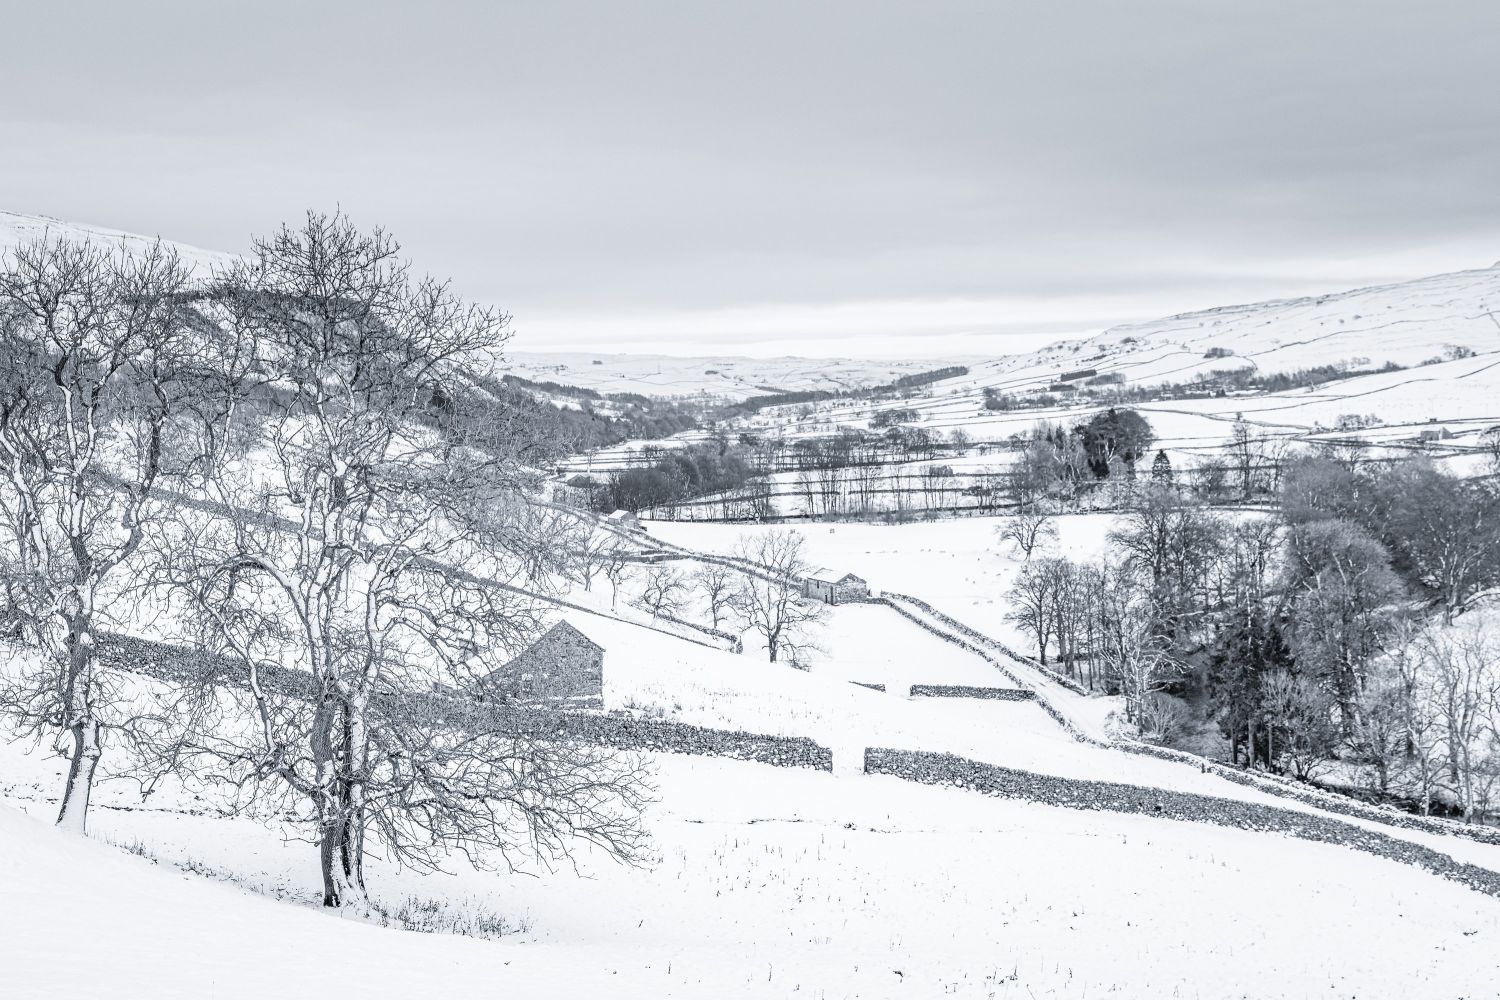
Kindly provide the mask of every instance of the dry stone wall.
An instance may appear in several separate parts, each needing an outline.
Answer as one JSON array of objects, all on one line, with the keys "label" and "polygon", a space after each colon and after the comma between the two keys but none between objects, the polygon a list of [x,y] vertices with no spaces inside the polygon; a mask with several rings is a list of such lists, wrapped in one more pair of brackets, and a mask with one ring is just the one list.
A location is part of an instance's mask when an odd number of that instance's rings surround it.
[{"label": "dry stone wall", "polygon": [[999,652],[1013,660],[1031,666],[1068,689],[1080,694],[1088,694],[1087,690],[1079,683],[1032,658],[957,620],[938,610],[922,599],[901,593],[886,592],[886,596],[900,602],[904,602],[916,607],[949,629],[980,647]]},{"label": "dry stone wall", "polygon": [[966,698],[1011,701],[1026,701],[1035,699],[1036,691],[1028,689],[951,685],[912,685],[910,691],[911,697]]},{"label": "dry stone wall", "polygon": [[[626,715],[588,713],[486,703],[456,695],[437,693],[389,693],[375,700],[373,710],[418,719],[421,723],[474,732],[499,733],[541,740],[571,741],[632,751],[715,756],[785,767],[832,771],[832,751],[810,739],[715,729],[666,720],[648,720]],[[246,688],[245,672],[230,660],[188,648],[115,634],[104,634],[99,643],[101,658],[112,667],[142,674],[172,683],[207,683]],[[316,683],[308,672],[286,668],[264,668],[260,679],[266,688],[292,698],[310,700],[316,695]]]},{"label": "dry stone wall", "polygon": [[1336,844],[1417,867],[1489,895],[1500,897],[1500,873],[1459,861],[1439,851],[1328,816],[1210,796],[1109,782],[1074,779],[1016,770],[948,754],[869,747],[865,755],[865,773],[889,775],[919,783],[960,788],[995,796],[1025,800],[1066,808],[1137,814],[1263,832],[1275,832],[1311,841]]},{"label": "dry stone wall", "polygon": [[1235,783],[1342,815],[1430,833],[1452,835],[1486,843],[1500,844],[1500,829],[1408,813],[1389,806],[1374,805],[1343,795],[1297,784],[1289,779],[1248,770],[1177,750],[1133,741],[1119,740],[1113,744],[1116,749],[1131,753],[1198,767],[1202,770]]}]

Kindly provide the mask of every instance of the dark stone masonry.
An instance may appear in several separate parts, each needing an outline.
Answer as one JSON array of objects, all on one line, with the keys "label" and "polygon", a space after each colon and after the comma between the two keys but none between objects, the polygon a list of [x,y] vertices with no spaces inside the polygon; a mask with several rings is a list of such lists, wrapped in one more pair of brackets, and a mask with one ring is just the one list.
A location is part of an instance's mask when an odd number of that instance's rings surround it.
[{"label": "dark stone masonry", "polygon": [[554,625],[530,646],[506,664],[487,675],[482,683],[487,694],[506,701],[572,708],[603,708],[603,648],[566,621]]},{"label": "dark stone masonry", "polygon": [[1035,700],[1036,692],[1031,689],[987,687],[956,685],[911,685],[910,690],[911,697],[962,698],[1015,701]]}]

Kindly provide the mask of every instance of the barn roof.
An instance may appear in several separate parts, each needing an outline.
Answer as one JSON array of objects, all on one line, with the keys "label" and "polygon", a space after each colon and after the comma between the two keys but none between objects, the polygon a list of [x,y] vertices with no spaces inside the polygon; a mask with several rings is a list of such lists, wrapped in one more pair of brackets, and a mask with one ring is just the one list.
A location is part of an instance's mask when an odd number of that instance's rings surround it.
[{"label": "barn roof", "polygon": [[527,649],[534,649],[546,642],[560,638],[566,638],[579,640],[595,649],[602,651],[603,647],[595,642],[566,620],[560,620],[550,628]]}]

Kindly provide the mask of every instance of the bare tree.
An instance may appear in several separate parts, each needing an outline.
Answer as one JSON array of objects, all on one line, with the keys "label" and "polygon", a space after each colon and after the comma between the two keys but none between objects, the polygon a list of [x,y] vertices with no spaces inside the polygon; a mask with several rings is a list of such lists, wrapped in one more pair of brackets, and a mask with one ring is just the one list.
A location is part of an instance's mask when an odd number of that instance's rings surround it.
[{"label": "bare tree", "polygon": [[801,597],[800,582],[811,571],[802,554],[803,536],[791,530],[774,530],[761,533],[742,535],[736,548],[736,556],[764,569],[764,574],[746,574],[734,593],[731,606],[748,628],[760,636],[770,662],[796,658],[799,654],[812,648],[809,633],[824,616],[826,605]]},{"label": "bare tree", "polygon": [[1242,419],[1237,419],[1233,425],[1231,436],[1224,449],[1238,480],[1241,500],[1250,500],[1254,491],[1256,475],[1264,461],[1262,449],[1263,438],[1255,435],[1248,423]]},{"label": "bare tree", "polygon": [[562,539],[568,539],[567,546],[574,557],[572,564],[572,573],[575,579],[583,585],[585,591],[592,591],[592,580],[608,565],[611,550],[618,549],[619,540],[613,533],[591,525],[582,525],[562,534]]},{"label": "bare tree", "polygon": [[954,485],[953,471],[951,465],[930,465],[923,469],[920,480],[925,503],[929,507],[942,507],[946,502],[948,493]]},{"label": "bare tree", "polygon": [[[1294,775],[1303,781],[1311,778],[1317,769],[1332,757],[1335,731],[1331,722],[1332,707],[1325,692],[1315,678],[1278,669],[1269,673],[1262,679],[1262,707],[1268,723],[1268,759],[1273,763],[1283,758],[1290,764]],[[1283,737],[1279,746],[1274,743],[1277,733]]]},{"label": "bare tree", "polygon": [[819,483],[816,474],[809,468],[802,468],[797,472],[795,480],[799,494],[803,497],[804,512],[810,519],[817,514],[816,500],[819,495]]},{"label": "bare tree", "polygon": [[1213,579],[1212,569],[1220,558],[1229,529],[1223,520],[1202,506],[1179,497],[1175,491],[1158,483],[1148,483],[1138,490],[1115,530],[1110,532],[1108,541],[1124,555],[1123,567],[1140,578],[1157,621],[1155,629],[1178,646],[1186,645],[1191,627],[1206,608]]},{"label": "bare tree", "polygon": [[1484,817],[1500,774],[1500,669],[1495,665],[1500,658],[1500,646],[1481,623],[1465,621],[1453,627],[1428,629],[1421,646],[1432,703],[1446,740],[1448,770],[1456,797],[1468,822]]},{"label": "bare tree", "polygon": [[1363,689],[1369,665],[1381,651],[1395,619],[1391,606],[1403,596],[1401,581],[1390,568],[1390,556],[1383,546],[1355,525],[1338,519],[1296,525],[1287,533],[1287,557],[1282,580],[1294,615],[1290,636],[1292,650],[1302,671],[1321,676],[1335,695],[1345,735],[1359,725],[1359,692]]},{"label": "bare tree", "polygon": [[253,348],[263,387],[223,436],[240,433],[257,461],[219,461],[205,477],[209,516],[180,519],[167,572],[194,612],[201,642],[224,659],[232,692],[217,678],[198,690],[197,724],[171,754],[197,781],[224,782],[293,810],[318,845],[325,906],[367,907],[363,860],[372,849],[417,866],[437,866],[448,853],[557,848],[568,831],[628,854],[635,840],[636,767],[615,757],[517,737],[480,719],[458,724],[419,691],[467,686],[530,638],[539,625],[535,605],[518,588],[548,566],[549,539],[536,537],[524,493],[535,481],[489,432],[475,387],[506,339],[506,316],[462,303],[440,282],[412,280],[387,234],[363,234],[341,217],[309,216],[305,227],[256,244],[255,256],[223,277],[211,299],[230,334]]},{"label": "bare tree", "polygon": [[673,616],[679,612],[687,591],[687,585],[682,575],[676,568],[663,565],[655,565],[647,571],[640,602],[651,614],[653,621],[664,615]]},{"label": "bare tree", "polygon": [[1487,457],[1489,466],[1492,472],[1500,473],[1500,425],[1495,425],[1485,430],[1480,437],[1480,441],[1483,452]]},{"label": "bare tree", "polygon": [[1448,475],[1426,461],[1407,462],[1384,476],[1380,485],[1389,524],[1388,535],[1422,581],[1441,596],[1444,621],[1450,624],[1472,595],[1500,580],[1500,496],[1471,482]]},{"label": "bare tree", "polygon": [[146,527],[159,513],[162,481],[182,471],[193,435],[183,428],[195,388],[196,346],[180,295],[187,286],[187,272],[174,253],[157,244],[136,255],[111,254],[92,245],[44,239],[15,249],[0,265],[0,527],[0,573],[14,622],[23,638],[42,652],[42,669],[23,672],[0,697],[19,730],[38,738],[54,735],[70,762],[57,823],[82,834],[106,731],[118,727],[113,686],[98,658],[98,631],[110,621],[109,610],[136,573],[131,563],[146,538]]},{"label": "bare tree", "polygon": [[1039,663],[1046,665],[1048,647],[1055,630],[1054,614],[1057,606],[1054,596],[1058,578],[1046,560],[1024,566],[1008,594],[1010,606],[1005,618],[1031,637],[1036,645]]},{"label": "bare tree", "polygon": [[732,600],[735,590],[738,574],[725,564],[714,562],[706,562],[692,575],[692,581],[698,591],[702,596],[710,614],[713,628],[718,629],[727,615],[732,609]]},{"label": "bare tree", "polygon": [[1360,695],[1361,704],[1356,724],[1346,738],[1349,749],[1374,770],[1375,790],[1384,795],[1389,794],[1393,771],[1397,769],[1407,749],[1407,722],[1409,709],[1406,704],[1407,693],[1396,670],[1388,663],[1382,663],[1372,673]]},{"label": "bare tree", "polygon": [[1096,592],[1097,604],[1093,612],[1096,617],[1094,654],[1106,676],[1124,696],[1127,720],[1138,721],[1143,701],[1151,694],[1163,690],[1181,671],[1181,663],[1170,655],[1171,644],[1168,636],[1163,633],[1160,621],[1150,600],[1135,587],[1116,585],[1101,588]]},{"label": "bare tree", "polygon": [[1010,543],[1029,561],[1035,549],[1045,541],[1058,537],[1055,519],[1038,503],[1030,503],[1021,507],[1001,525],[996,530],[1001,541]]},{"label": "bare tree", "polygon": [[619,593],[630,566],[626,548],[615,538],[599,552],[600,564],[611,588],[611,611],[617,611]]}]

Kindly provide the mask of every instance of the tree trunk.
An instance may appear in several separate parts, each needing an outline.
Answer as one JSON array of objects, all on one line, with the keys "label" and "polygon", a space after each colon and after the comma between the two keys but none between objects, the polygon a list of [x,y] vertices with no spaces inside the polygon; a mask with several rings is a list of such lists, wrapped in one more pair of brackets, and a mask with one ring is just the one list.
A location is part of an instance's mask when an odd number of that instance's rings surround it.
[{"label": "tree trunk", "polygon": [[96,720],[88,720],[72,725],[73,745],[68,776],[57,821],[58,826],[79,834],[86,833],[86,822],[93,781],[102,751],[100,727]]},{"label": "tree trunk", "polygon": [[346,865],[353,867],[353,857],[349,855],[348,770],[349,760],[346,751],[349,729],[346,716],[339,710],[331,679],[325,676],[321,700],[311,726],[310,746],[316,777],[314,796],[318,817],[318,840],[324,907],[343,908],[364,904],[365,899],[362,887],[352,880]]},{"label": "tree trunk", "polygon": [[91,626],[92,594],[85,591],[79,594],[80,610],[71,619],[67,638],[68,664],[68,681],[66,695],[66,727],[74,736],[69,770],[56,825],[80,834],[85,833],[88,807],[98,763],[102,753],[101,725],[95,711],[93,686],[96,652]]},{"label": "tree trunk", "polygon": [[363,838],[366,826],[366,787],[368,767],[368,752],[365,718],[366,705],[361,696],[346,707],[344,730],[344,759],[345,779],[342,783],[343,828],[340,843],[340,857],[347,883],[363,896],[366,890],[363,875]]},{"label": "tree trunk", "polygon": [[362,880],[362,870],[356,877],[346,870],[346,861],[351,855],[350,841],[352,826],[342,817],[335,815],[319,825],[320,866],[324,890],[323,906],[359,912],[368,909],[368,898]]}]

